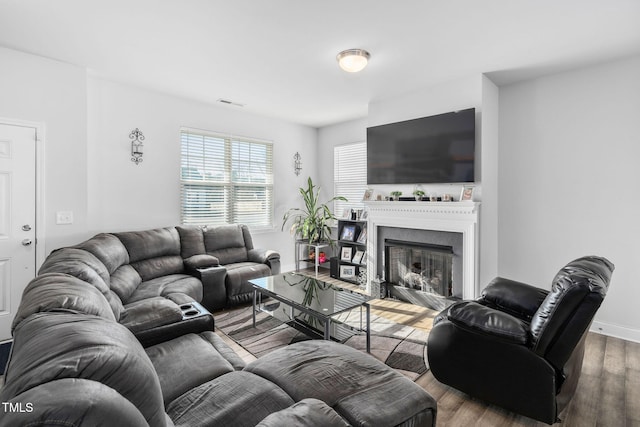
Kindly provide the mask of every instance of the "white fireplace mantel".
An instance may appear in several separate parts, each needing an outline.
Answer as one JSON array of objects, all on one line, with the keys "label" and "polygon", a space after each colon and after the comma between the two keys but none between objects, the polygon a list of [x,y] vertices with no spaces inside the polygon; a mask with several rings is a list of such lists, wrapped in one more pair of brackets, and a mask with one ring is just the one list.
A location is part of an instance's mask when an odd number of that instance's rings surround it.
[{"label": "white fireplace mantel", "polygon": [[378,227],[393,227],[462,233],[463,237],[463,272],[462,295],[464,299],[475,299],[480,292],[477,288],[478,278],[478,224],[480,203],[474,202],[427,202],[405,201],[374,201],[366,203],[368,213],[367,272],[369,284],[374,279],[379,264],[385,255],[377,253],[378,241]]}]

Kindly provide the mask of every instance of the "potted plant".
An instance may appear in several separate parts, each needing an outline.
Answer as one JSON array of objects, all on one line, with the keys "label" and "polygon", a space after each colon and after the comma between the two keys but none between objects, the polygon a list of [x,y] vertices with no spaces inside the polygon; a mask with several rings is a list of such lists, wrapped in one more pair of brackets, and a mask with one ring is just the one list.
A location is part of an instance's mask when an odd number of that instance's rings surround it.
[{"label": "potted plant", "polygon": [[390,194],[392,198],[392,200],[399,200],[399,199],[402,194],[402,192],[400,191],[392,191]]},{"label": "potted plant", "polygon": [[422,190],[417,189],[413,191],[413,195],[415,196],[416,201],[420,201],[425,196],[425,192]]},{"label": "potted plant", "polygon": [[333,244],[331,237],[331,225],[336,218],[329,208],[328,204],[336,200],[347,201],[347,199],[341,196],[336,196],[324,203],[319,202],[320,187],[313,184],[310,176],[307,181],[307,186],[299,188],[304,204],[304,208],[291,208],[284,214],[283,218],[282,231],[289,221],[292,221],[291,232],[299,238],[307,240],[312,243],[323,241],[327,241]]}]

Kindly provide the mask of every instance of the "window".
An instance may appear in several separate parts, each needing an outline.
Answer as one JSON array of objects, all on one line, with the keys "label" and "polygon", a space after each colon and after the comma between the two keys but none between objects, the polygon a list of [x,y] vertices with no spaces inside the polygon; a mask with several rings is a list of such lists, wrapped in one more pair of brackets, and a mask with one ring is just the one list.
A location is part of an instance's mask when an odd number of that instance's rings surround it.
[{"label": "window", "polygon": [[334,203],[334,215],[341,217],[345,209],[357,209],[363,207],[362,199],[367,186],[366,147],[366,142],[355,143],[337,146],[334,149],[334,194],[337,196],[343,196],[347,198],[347,202],[337,200]]},{"label": "window", "polygon": [[273,143],[191,130],[181,129],[181,216],[183,224],[210,225],[219,225],[233,223],[245,224],[255,229],[273,227]]}]

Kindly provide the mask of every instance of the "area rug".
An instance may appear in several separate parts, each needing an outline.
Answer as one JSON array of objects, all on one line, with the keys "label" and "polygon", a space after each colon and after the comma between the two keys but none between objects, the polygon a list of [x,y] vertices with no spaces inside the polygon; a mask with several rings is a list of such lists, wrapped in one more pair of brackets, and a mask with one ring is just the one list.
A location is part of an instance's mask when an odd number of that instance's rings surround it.
[{"label": "area rug", "polygon": [[[216,328],[257,358],[277,349],[293,343],[311,338],[268,313],[260,312],[256,314],[256,327],[252,327],[252,306],[243,308],[220,312],[214,315]],[[371,355],[413,380],[425,373],[428,369],[426,351],[427,332],[407,326],[397,324],[385,318],[371,314]],[[366,350],[366,337],[364,333],[348,337],[341,342],[362,351]],[[340,315],[336,320],[357,326],[360,321],[359,309]]]}]

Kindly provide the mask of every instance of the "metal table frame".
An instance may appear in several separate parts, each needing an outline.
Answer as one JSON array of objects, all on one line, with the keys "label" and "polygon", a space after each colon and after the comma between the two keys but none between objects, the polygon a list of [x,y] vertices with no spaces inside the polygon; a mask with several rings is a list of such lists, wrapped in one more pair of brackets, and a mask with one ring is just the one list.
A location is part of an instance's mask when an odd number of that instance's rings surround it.
[{"label": "metal table frame", "polygon": [[[258,285],[252,284],[253,288],[253,311],[252,313],[253,327],[256,328],[256,314],[259,302],[261,304],[261,294],[266,295],[289,306],[291,311],[291,315],[292,319],[294,309],[309,315],[319,320],[324,323],[323,340],[331,340],[330,331],[332,316],[351,310],[358,306],[352,307],[327,315],[320,313],[292,300],[283,297]],[[368,302],[363,302],[360,307],[364,306],[366,313],[366,329],[362,329],[362,318],[361,321],[360,330],[366,332],[366,351],[370,354],[370,306]]]}]

